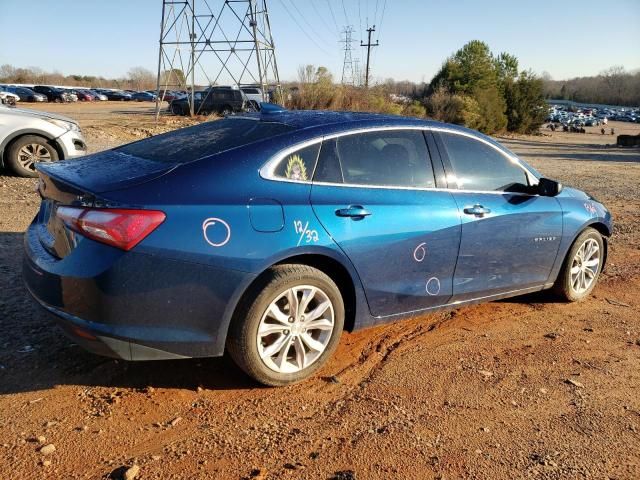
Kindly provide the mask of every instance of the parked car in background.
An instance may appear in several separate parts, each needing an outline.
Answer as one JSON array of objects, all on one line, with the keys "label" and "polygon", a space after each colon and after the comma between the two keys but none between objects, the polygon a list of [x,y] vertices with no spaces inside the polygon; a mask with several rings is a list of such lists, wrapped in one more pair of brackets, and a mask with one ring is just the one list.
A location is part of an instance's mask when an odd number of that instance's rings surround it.
[{"label": "parked car in background", "polygon": [[[174,100],[184,97],[184,94],[177,92],[169,90],[160,90],[159,95],[160,100],[166,101],[170,103]],[[154,90],[149,90],[146,92],[155,94],[158,93]]]},{"label": "parked car in background", "polygon": [[[35,92],[29,88],[17,86],[5,86],[4,91],[18,95],[21,102],[46,102],[47,98],[45,95]],[[0,89],[4,89],[1,86]]]},{"label": "parked car in background", "polygon": [[[212,113],[216,113],[220,115],[228,115],[237,112],[243,112],[247,104],[247,98],[239,88],[220,86],[214,86],[194,94],[194,111],[196,114],[207,115]],[[188,115],[190,112],[188,95],[185,97],[173,100],[170,104],[169,108],[171,112],[177,115]]]},{"label": "parked car in background", "polygon": [[303,380],[318,370],[336,349],[343,329],[351,330],[431,312],[553,288],[565,301],[578,301],[591,294],[605,263],[612,218],[605,206],[587,194],[544,177],[492,138],[459,126],[404,117],[347,112],[286,111],[263,104],[261,113],[235,116],[166,133],[69,162],[38,165],[41,209],[25,234],[24,277],[28,290],[78,344],[97,353],[130,360],[219,356],[226,351],[247,374],[266,385],[283,385]]},{"label": "parked car in background", "polygon": [[17,95],[13,93],[6,91],[0,89],[0,103],[4,104],[15,105],[19,100],[20,102],[20,97]]},{"label": "parked car in background", "polygon": [[76,95],[78,101],[93,101],[95,97],[85,90],[81,89],[74,89],[69,91],[72,95]]},{"label": "parked car in background", "polygon": [[58,103],[65,102],[72,102],[72,95],[69,93],[59,88],[47,86],[38,85],[33,87],[32,90],[38,93],[42,94],[46,96],[49,102],[54,102]]},{"label": "parked car in background", "polygon": [[86,144],[78,124],[72,119],[62,116],[34,110],[28,110],[8,107],[0,105],[0,166],[10,168],[15,174],[25,177],[33,177],[37,176],[34,165],[37,162],[49,162],[77,157],[86,154]]},{"label": "parked car in background", "polygon": [[157,98],[155,94],[147,92],[137,92],[132,94],[132,100],[138,101],[140,102],[144,101],[148,101],[155,102]]},{"label": "parked car in background", "polygon": [[99,92],[93,89],[87,90],[87,91],[94,96],[95,100],[103,101],[107,101],[108,99],[108,97],[102,93]]},{"label": "parked car in background", "polygon": [[268,99],[264,99],[263,93],[261,88],[256,86],[241,86],[240,89],[244,94],[246,96],[248,105],[255,111],[259,110],[259,107],[261,103],[270,101]]},{"label": "parked car in background", "polygon": [[112,91],[110,90],[103,90],[104,95],[106,95],[107,99],[111,101],[130,101],[132,98],[131,94],[123,91],[117,90]]}]

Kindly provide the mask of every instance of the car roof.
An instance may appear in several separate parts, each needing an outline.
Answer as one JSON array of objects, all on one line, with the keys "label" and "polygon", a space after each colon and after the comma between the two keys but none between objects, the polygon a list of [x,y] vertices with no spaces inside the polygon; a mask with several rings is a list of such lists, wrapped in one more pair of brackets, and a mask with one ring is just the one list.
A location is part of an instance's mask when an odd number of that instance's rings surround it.
[{"label": "car roof", "polygon": [[425,127],[444,128],[463,132],[485,138],[483,134],[458,125],[448,124],[433,120],[429,120],[403,116],[363,112],[304,110],[284,110],[265,113],[249,113],[235,116],[239,118],[252,118],[260,121],[281,123],[289,126],[301,133],[306,133],[310,136],[325,135],[345,131],[370,128],[389,127]]}]

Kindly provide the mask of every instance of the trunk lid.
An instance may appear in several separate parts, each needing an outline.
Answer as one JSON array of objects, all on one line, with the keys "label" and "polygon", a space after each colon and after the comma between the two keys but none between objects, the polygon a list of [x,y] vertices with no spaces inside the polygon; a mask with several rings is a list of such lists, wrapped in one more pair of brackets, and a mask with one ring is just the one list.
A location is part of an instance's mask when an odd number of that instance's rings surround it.
[{"label": "trunk lid", "polygon": [[131,187],[154,179],[172,170],[176,165],[147,160],[117,151],[109,150],[77,159],[59,162],[38,164],[37,168],[39,176],[38,191],[42,198],[40,209],[36,218],[36,226],[41,244],[50,254],[60,259],[71,253],[83,237],[67,227],[57,214],[57,209],[61,206],[82,206],[89,207],[104,203],[101,193]]},{"label": "trunk lid", "polygon": [[43,175],[53,178],[77,189],[83,191],[91,192],[95,194],[126,188],[152,180],[166,173],[175,168],[176,164],[159,162],[142,158],[116,150],[109,150],[75,159],[49,163],[41,163],[37,165],[37,170]]}]

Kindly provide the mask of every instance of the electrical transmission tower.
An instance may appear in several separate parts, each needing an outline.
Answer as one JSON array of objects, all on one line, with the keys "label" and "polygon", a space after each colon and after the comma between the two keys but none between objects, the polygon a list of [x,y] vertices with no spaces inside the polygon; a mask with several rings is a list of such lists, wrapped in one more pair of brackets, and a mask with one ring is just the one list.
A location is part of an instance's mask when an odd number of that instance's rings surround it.
[{"label": "electrical transmission tower", "polygon": [[355,85],[357,76],[354,73],[354,62],[352,56],[352,33],[355,31],[351,25],[345,27],[341,33],[344,35],[344,39],[339,41],[344,44],[344,58],[341,83],[344,85]]},{"label": "electrical transmission tower", "polygon": [[362,84],[362,80],[360,68],[360,59],[355,57],[354,62],[354,84],[355,86],[359,86]]},{"label": "electrical transmission tower", "polygon": [[275,90],[281,100],[282,96],[276,60],[275,47],[271,32],[266,0],[163,0],[157,75],[158,99],[156,103],[156,119],[159,113],[160,104],[167,90],[186,90],[188,94],[190,113],[195,114],[194,94],[197,86],[226,85],[251,85],[261,87],[264,101],[268,101],[269,92]]}]

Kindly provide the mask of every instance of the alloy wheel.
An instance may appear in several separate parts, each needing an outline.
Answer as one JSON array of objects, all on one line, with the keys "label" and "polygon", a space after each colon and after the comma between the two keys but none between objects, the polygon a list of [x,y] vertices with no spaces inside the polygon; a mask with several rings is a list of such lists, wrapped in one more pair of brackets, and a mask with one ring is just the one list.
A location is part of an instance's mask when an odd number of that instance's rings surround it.
[{"label": "alloy wheel", "polygon": [[592,238],[588,238],[580,247],[573,258],[570,271],[571,288],[576,294],[581,294],[588,290],[593,284],[597,275],[600,263],[600,247],[597,241]]},{"label": "alloy wheel", "polygon": [[42,144],[32,143],[23,146],[18,152],[18,162],[22,167],[33,171],[35,170],[34,163],[37,162],[51,162],[51,154]]},{"label": "alloy wheel", "polygon": [[256,339],[259,356],[267,367],[279,373],[295,373],[308,367],[320,358],[329,343],[334,329],[335,319],[334,307],[327,294],[319,287],[308,285],[300,285],[288,289],[277,296],[270,304],[263,315],[259,324]]}]

